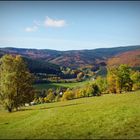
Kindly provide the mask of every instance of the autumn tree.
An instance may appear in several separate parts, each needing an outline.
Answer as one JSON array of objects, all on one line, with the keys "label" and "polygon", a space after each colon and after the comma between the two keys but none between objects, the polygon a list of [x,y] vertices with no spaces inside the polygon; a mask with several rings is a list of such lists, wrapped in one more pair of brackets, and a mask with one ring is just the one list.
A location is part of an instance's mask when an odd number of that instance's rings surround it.
[{"label": "autumn tree", "polygon": [[140,89],[140,72],[138,71],[133,71],[131,74],[131,78],[133,82],[133,89],[135,90]]},{"label": "autumn tree", "polygon": [[122,93],[124,91],[130,91],[132,90],[133,82],[130,77],[131,70],[130,69],[127,65],[123,64],[122,65],[118,66],[120,67],[108,68],[108,76],[107,76],[109,91],[112,93]]},{"label": "autumn tree", "polygon": [[116,93],[116,78],[117,74],[116,73],[116,69],[114,68],[108,68],[107,81],[108,85],[108,89],[110,93]]},{"label": "autumn tree", "polygon": [[18,107],[22,106],[26,103],[29,103],[33,98],[33,94],[34,94],[32,85],[33,79],[32,75],[29,72],[24,61],[23,60],[21,56],[4,55],[0,60],[0,100],[2,105],[10,112],[15,108],[18,109]]}]

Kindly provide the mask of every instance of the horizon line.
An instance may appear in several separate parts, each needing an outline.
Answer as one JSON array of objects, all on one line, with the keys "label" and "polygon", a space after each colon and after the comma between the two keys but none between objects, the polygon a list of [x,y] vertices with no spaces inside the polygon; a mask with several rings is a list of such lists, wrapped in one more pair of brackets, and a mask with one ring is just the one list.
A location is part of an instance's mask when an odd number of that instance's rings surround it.
[{"label": "horizon line", "polygon": [[47,50],[58,51],[62,52],[69,51],[78,51],[91,50],[105,49],[109,49],[113,48],[111,49],[115,48],[128,47],[140,46],[140,44],[138,45],[128,45],[124,46],[126,45],[121,46],[109,47],[103,47],[91,49],[76,49],[72,50],[74,49],[70,50],[63,50],[51,49],[37,48],[32,48],[28,47],[30,48],[23,47],[19,48],[21,47],[0,47],[0,49],[4,48],[2,49],[9,49],[7,48],[12,49],[21,49],[34,50]]}]

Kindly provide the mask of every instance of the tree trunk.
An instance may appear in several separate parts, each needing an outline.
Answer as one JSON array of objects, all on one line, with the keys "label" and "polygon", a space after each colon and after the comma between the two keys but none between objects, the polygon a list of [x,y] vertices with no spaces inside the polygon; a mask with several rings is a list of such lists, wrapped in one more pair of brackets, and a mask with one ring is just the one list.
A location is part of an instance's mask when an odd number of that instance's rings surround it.
[{"label": "tree trunk", "polygon": [[8,107],[8,112],[11,113],[12,112],[12,108],[10,107]]}]

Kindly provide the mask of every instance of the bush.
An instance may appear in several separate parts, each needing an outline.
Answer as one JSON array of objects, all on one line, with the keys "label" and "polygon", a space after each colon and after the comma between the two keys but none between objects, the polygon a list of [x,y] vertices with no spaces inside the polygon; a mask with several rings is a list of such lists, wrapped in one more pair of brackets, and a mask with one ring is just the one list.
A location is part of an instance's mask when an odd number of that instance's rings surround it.
[{"label": "bush", "polygon": [[85,96],[86,97],[90,97],[94,95],[94,89],[91,84],[89,84],[84,87],[85,91],[84,97]]},{"label": "bush", "polygon": [[80,98],[84,97],[85,93],[85,89],[83,88],[79,88],[75,90],[75,98]]},{"label": "bush", "polygon": [[64,93],[62,97],[63,102],[65,100],[70,100],[75,98],[75,92],[74,94],[73,90],[67,89]]},{"label": "bush", "polygon": [[100,95],[100,91],[98,86],[94,83],[90,84],[89,84],[83,87],[81,87],[75,90],[75,98],[88,97]]},{"label": "bush", "polygon": [[32,101],[36,104],[40,103],[39,102],[39,99],[37,98],[36,98]]},{"label": "bush", "polygon": [[45,103],[49,103],[49,101],[47,97],[44,97],[44,101]]},{"label": "bush", "polygon": [[55,100],[54,101],[56,102],[60,101],[61,97],[61,95],[59,93],[56,97],[55,95]]},{"label": "bush", "polygon": [[55,97],[54,93],[50,92],[47,97],[46,101],[49,102],[54,102],[55,98]]},{"label": "bush", "polygon": [[91,86],[93,90],[92,94],[93,96],[97,96],[101,95],[100,89],[99,88],[97,84],[95,83],[94,83],[89,86]]},{"label": "bush", "polygon": [[39,99],[39,104],[45,103],[44,102],[44,98],[43,97],[39,97],[38,101]]},{"label": "bush", "polygon": [[138,71],[134,72],[131,73],[131,78],[133,82],[133,90],[135,90],[140,89],[140,72]]}]

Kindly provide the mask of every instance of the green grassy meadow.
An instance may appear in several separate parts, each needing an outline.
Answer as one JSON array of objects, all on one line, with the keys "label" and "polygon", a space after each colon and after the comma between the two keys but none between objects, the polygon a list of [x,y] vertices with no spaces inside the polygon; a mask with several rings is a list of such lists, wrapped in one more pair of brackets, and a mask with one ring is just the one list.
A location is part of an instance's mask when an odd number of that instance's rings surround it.
[{"label": "green grassy meadow", "polygon": [[0,139],[12,138],[13,139],[37,139],[41,138],[52,139],[72,139],[76,138],[81,139],[107,138],[114,139],[120,138],[124,139],[133,138],[140,139],[140,91],[128,93],[120,94],[113,94],[103,95],[98,97],[94,97],[84,98],[67,101],[36,105],[37,106],[26,107],[22,108],[22,110],[17,112],[9,113],[3,110],[0,111]]},{"label": "green grassy meadow", "polygon": [[86,84],[90,82],[90,80],[86,80],[86,81],[79,82],[75,82],[74,84],[74,82],[70,83],[47,83],[41,84],[43,83],[39,84],[35,84],[34,86],[35,88],[40,90],[43,89],[56,88],[64,87],[67,88],[72,88],[85,85]]}]

